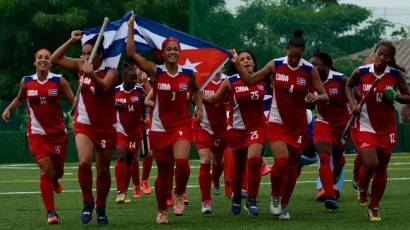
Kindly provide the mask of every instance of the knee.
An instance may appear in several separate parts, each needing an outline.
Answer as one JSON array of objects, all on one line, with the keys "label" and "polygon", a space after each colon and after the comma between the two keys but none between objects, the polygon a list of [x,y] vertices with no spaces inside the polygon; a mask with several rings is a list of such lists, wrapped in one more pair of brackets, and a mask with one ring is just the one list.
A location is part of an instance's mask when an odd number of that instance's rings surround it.
[{"label": "knee", "polygon": [[[201,156],[200,163],[203,164],[210,164],[211,162],[211,160],[209,156],[203,156],[202,158]],[[214,162],[216,162],[215,160]]]},{"label": "knee", "polygon": [[92,164],[93,163],[89,160],[84,159],[80,159],[79,162],[78,167],[81,168],[91,168]]}]

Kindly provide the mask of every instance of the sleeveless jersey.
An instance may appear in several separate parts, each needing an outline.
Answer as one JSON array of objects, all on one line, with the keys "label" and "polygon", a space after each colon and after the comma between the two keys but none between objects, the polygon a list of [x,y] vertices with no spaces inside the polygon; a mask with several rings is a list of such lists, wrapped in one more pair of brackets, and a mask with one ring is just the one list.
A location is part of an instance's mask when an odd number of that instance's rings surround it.
[{"label": "sleeveless jersey", "polygon": [[155,103],[152,116],[152,120],[151,131],[157,131],[162,132],[171,131],[175,131],[184,127],[191,127],[191,120],[189,104],[192,96],[192,88],[193,70],[183,68],[178,65],[178,71],[175,75],[171,75],[167,70],[165,65],[158,65],[157,68],[156,77],[153,84],[154,96]]},{"label": "sleeveless jersey", "polygon": [[116,130],[126,136],[133,138],[141,137],[142,135],[143,125],[142,121],[143,117],[143,100],[145,93],[144,89],[140,85],[136,85],[134,88],[129,91],[125,91],[123,83],[115,88],[115,93],[116,115],[117,120],[116,125]]},{"label": "sleeveless jersey", "polygon": [[64,133],[66,132],[62,115],[60,102],[61,96],[61,86],[60,88],[61,75],[57,75],[53,73],[49,72],[47,78],[42,82],[38,80],[37,74],[24,77],[23,88],[23,95],[27,98],[28,109],[27,132],[28,134],[51,135]]},{"label": "sleeveless jersey", "polygon": [[[384,96],[384,90],[389,87],[396,88],[398,83],[398,79],[400,75],[400,70],[387,66],[380,80],[374,89],[369,95],[362,108],[359,119],[357,121],[356,126],[359,131],[374,133],[392,133],[397,131],[396,119],[395,114],[395,110],[392,102],[387,100]],[[374,67],[374,64],[371,64],[359,67],[359,77],[354,84],[362,99],[367,92],[368,92],[376,78]]]}]

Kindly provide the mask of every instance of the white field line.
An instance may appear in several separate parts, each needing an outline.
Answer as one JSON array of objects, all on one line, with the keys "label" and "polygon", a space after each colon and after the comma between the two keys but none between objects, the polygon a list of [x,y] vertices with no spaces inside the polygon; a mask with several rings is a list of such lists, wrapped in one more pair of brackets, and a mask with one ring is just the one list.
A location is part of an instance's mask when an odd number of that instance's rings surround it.
[{"label": "white field line", "polygon": [[[15,195],[34,194],[40,194],[40,191],[26,191],[22,192],[0,192],[0,196],[11,195]],[[297,184],[316,184],[317,182],[316,180],[312,181],[313,180],[309,180],[305,181],[297,181]],[[389,178],[388,181],[409,181],[410,179],[410,178]],[[81,190],[63,190],[63,193],[77,193],[81,192]],[[199,188],[199,185],[188,185],[187,188]],[[270,183],[261,183],[261,185],[270,185]],[[116,188],[111,188],[110,191],[116,191]],[[350,182],[353,180],[345,180],[345,182]],[[130,191],[134,190],[132,189],[134,188],[129,188]],[[221,184],[222,187],[225,185]],[[94,188],[93,191],[96,191]]]}]

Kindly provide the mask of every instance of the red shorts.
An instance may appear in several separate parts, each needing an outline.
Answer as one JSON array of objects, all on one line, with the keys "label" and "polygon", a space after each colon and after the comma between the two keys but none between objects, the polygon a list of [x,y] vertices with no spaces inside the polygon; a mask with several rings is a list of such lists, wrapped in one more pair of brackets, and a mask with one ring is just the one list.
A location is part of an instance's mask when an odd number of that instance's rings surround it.
[{"label": "red shorts", "polygon": [[374,133],[359,131],[355,128],[351,128],[351,137],[356,149],[377,148],[379,148],[383,150],[383,151],[390,154],[397,145],[397,132],[395,131],[392,132]]},{"label": "red shorts", "polygon": [[88,125],[76,122],[74,122],[73,129],[74,135],[80,134],[80,133],[85,135],[90,138],[97,148],[102,149],[114,149],[116,145],[116,130],[113,125],[96,126],[92,125]]},{"label": "red shorts", "polygon": [[313,140],[314,144],[321,142],[331,143],[333,147],[333,148],[342,149],[346,146],[342,145],[340,141],[341,135],[343,131],[344,127],[336,127],[329,124],[323,123],[325,122],[316,121],[314,125],[313,134]]},{"label": "red shorts", "polygon": [[127,136],[120,132],[117,132],[117,141],[116,145],[117,147],[122,146],[126,147],[131,153],[131,154],[136,155],[139,151],[139,149],[142,138],[131,138]]},{"label": "red shorts", "polygon": [[303,152],[304,149],[307,144],[307,131],[308,127],[307,127],[303,130],[301,129],[295,132],[295,131],[291,134],[287,133],[285,128],[283,124],[268,122],[267,125],[267,135],[270,142],[270,144],[272,144],[278,141],[282,141],[296,149],[297,152],[299,153]]},{"label": "red shorts", "polygon": [[192,131],[192,127],[182,127],[179,129],[174,130],[176,131],[170,131],[162,132],[149,130],[149,140],[151,149],[154,150],[165,149],[172,146],[176,141],[185,140],[191,143],[193,139]]},{"label": "red shorts", "polygon": [[227,144],[226,135],[217,135],[215,134],[213,135],[208,132],[204,129],[199,127],[192,130],[194,131],[193,136],[194,142],[196,146],[197,150],[208,148],[211,149],[223,151],[226,148]]},{"label": "red shorts", "polygon": [[29,134],[28,137],[29,147],[32,155],[35,159],[37,161],[52,154],[58,156],[63,163],[66,159],[67,151],[67,145],[68,139],[66,133],[62,133],[62,134],[50,136],[34,134]]},{"label": "red shorts", "polygon": [[266,138],[266,132],[265,127],[258,127],[248,130],[229,129],[227,132],[228,140],[228,145],[231,149],[235,150],[239,149],[246,148],[252,144],[257,143],[265,144]]}]

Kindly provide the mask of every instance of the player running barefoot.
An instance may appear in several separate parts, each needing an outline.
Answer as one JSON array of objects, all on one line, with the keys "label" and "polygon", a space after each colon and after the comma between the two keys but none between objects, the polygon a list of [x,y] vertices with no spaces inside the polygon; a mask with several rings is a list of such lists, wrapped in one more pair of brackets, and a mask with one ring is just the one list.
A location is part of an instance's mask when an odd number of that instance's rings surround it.
[{"label": "player running barefoot", "polygon": [[[226,147],[226,107],[224,101],[214,104],[204,102],[201,109],[202,109],[203,119],[201,123],[194,123],[194,141],[199,153],[201,163],[199,171],[199,183],[201,194],[201,214],[209,214],[212,212],[211,205],[211,191],[212,181],[219,189],[219,178],[223,170],[223,165],[222,160],[224,151]],[[202,96],[205,97],[214,95],[222,84],[223,81],[222,76],[222,72],[218,72],[215,76],[202,91]],[[211,171],[211,166],[212,168],[212,174]]]},{"label": "player running barefoot", "polygon": [[[78,155],[78,178],[82,193],[83,203],[83,209],[81,213],[81,219],[82,223],[86,224],[90,222],[92,218],[92,213],[95,207],[98,224],[108,224],[108,219],[105,212],[106,200],[111,185],[110,164],[112,152],[116,145],[115,114],[114,96],[115,92],[115,85],[117,81],[117,70],[106,67],[103,62],[103,51],[102,42],[97,48],[97,53],[92,63],[87,62],[90,56],[93,48],[96,41],[96,37],[83,44],[81,58],[71,58],[63,55],[68,49],[82,38],[82,31],[76,30],[71,33],[71,38],[57,49],[52,56],[53,61],[63,67],[74,72],[78,73],[79,81],[82,85],[74,111],[74,121],[73,128]],[[92,191],[92,164],[94,152],[96,161],[97,177],[96,181],[97,187],[97,197],[95,203]]]},{"label": "player running barefoot", "polygon": [[22,79],[18,95],[2,113],[2,120],[7,123],[9,121],[11,113],[26,99],[28,107],[27,133],[30,151],[40,168],[40,191],[47,214],[47,224],[53,224],[58,223],[58,216],[54,204],[54,192],[61,193],[62,189],[61,182],[57,181],[64,175],[64,162],[66,158],[67,150],[67,132],[65,128],[61,111],[61,94],[72,104],[74,100],[74,96],[67,82],[61,75],[55,74],[50,72],[51,62],[51,53],[46,49],[39,49],[34,56],[34,64],[36,68],[36,73],[32,75],[26,76]]},{"label": "player running barefoot", "polygon": [[[279,219],[290,219],[288,208],[288,204],[292,193],[295,186],[298,174],[298,163],[307,140],[307,130],[306,103],[326,103],[328,98],[321,83],[317,69],[308,62],[302,58],[305,50],[305,42],[303,38],[303,31],[297,30],[287,44],[287,56],[270,61],[267,65],[257,72],[253,74],[249,74],[242,68],[235,56],[232,60],[239,72],[241,77],[249,86],[262,81],[273,74],[272,81],[273,85],[272,102],[267,124],[268,136],[275,161],[271,171],[271,179],[272,193],[270,210],[273,215],[279,215]],[[312,88],[316,93],[308,91]]]},{"label": "player running barefoot", "polygon": [[[127,54],[132,58],[139,68],[154,78],[153,89],[155,103],[153,112],[151,129],[149,135],[150,142],[154,157],[156,161],[158,169],[158,174],[155,183],[155,187],[158,209],[158,213],[156,223],[163,224],[169,223],[166,203],[169,185],[169,179],[173,171],[173,161],[175,158],[175,174],[176,182],[174,212],[175,215],[182,215],[184,211],[185,207],[182,194],[185,192],[190,173],[189,160],[189,155],[192,139],[192,134],[191,117],[189,111],[189,104],[193,95],[197,108],[202,108],[201,95],[192,70],[182,68],[178,63],[180,51],[180,43],[176,38],[172,37],[166,38],[162,44],[162,55],[164,63],[159,65],[149,61],[134,51],[134,44],[133,40],[134,32],[134,23],[135,17],[133,14],[128,23],[128,31]],[[195,114],[196,119],[201,120],[202,113],[200,109],[196,109]]]},{"label": "player running barefoot", "polygon": [[337,209],[338,205],[336,201],[336,194],[334,188],[334,180],[338,178],[343,168],[345,161],[343,153],[345,147],[340,141],[343,130],[349,118],[349,113],[347,107],[347,100],[345,92],[345,86],[347,79],[343,74],[334,71],[331,57],[326,53],[318,52],[313,55],[310,61],[317,69],[325,90],[329,97],[329,103],[325,104],[318,104],[317,109],[318,113],[315,122],[313,133],[313,140],[316,149],[319,155],[320,161],[319,175],[325,192],[325,207],[329,209]]},{"label": "player running barefoot", "polygon": [[[204,102],[211,103],[220,103],[229,94],[232,109],[228,129],[228,146],[232,149],[234,156],[233,185],[233,191],[231,207],[231,212],[235,215],[240,214],[241,206],[243,177],[246,171],[248,172],[247,181],[248,196],[245,208],[248,210],[248,214],[257,216],[260,212],[255,201],[259,190],[261,174],[260,175],[261,157],[263,149],[263,145],[266,139],[265,128],[266,119],[264,115],[264,108],[263,104],[264,94],[264,88],[262,84],[247,85],[238,74],[234,74],[224,81],[218,90],[214,95],[204,98]],[[256,71],[256,62],[254,56],[250,51],[244,50],[237,55],[237,62],[241,69],[249,75]]]},{"label": "player running barefoot", "polygon": [[[397,145],[397,126],[395,117],[394,100],[406,104],[410,104],[410,96],[409,89],[406,83],[403,71],[395,62],[395,46],[390,42],[382,41],[377,44],[375,51],[375,58],[374,63],[362,66],[354,71],[346,86],[346,93],[351,110],[358,115],[352,130],[352,139],[358,152],[359,152],[362,162],[359,172],[357,189],[358,193],[358,201],[360,205],[368,207],[368,216],[370,221],[380,221],[379,204],[384,193],[387,181],[387,168],[393,148]],[[361,110],[357,107],[358,103],[354,98],[354,88],[358,91],[362,100],[368,92]],[[373,178],[371,190],[369,192],[369,183]],[[370,193],[370,201],[368,204],[368,195]],[[395,93],[397,88],[401,94]]]}]

